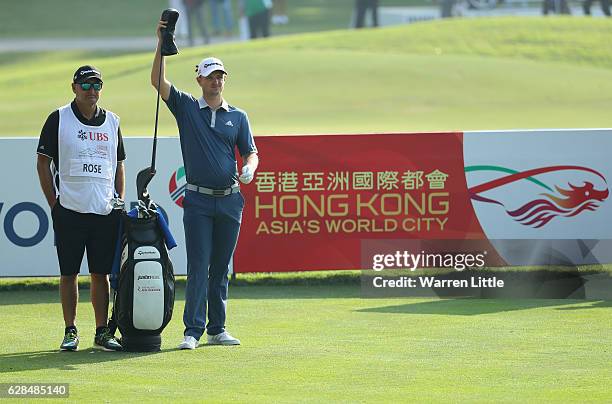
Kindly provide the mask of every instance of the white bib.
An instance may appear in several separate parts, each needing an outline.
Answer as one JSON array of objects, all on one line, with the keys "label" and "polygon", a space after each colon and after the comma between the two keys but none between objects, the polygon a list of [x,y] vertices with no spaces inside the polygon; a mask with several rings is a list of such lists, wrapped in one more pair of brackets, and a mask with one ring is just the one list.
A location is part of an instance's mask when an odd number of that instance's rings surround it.
[{"label": "white bib", "polygon": [[112,209],[110,202],[114,195],[114,186],[117,163],[117,154],[119,119],[114,113],[106,110],[106,118],[103,124],[99,126],[89,126],[83,124],[77,119],[69,104],[59,108],[58,150],[59,158],[59,195],[62,207],[82,213],[93,213],[103,215],[109,214]]}]

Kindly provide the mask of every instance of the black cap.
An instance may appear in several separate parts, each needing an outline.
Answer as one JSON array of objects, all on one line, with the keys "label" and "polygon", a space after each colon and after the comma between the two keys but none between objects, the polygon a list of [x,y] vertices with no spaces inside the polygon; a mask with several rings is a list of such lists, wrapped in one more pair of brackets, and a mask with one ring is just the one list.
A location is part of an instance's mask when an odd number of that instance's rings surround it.
[{"label": "black cap", "polygon": [[102,82],[101,74],[99,70],[93,66],[89,65],[85,65],[78,68],[75,73],[73,77],[73,83],[79,84],[84,82],[89,79],[94,78],[98,79]]}]

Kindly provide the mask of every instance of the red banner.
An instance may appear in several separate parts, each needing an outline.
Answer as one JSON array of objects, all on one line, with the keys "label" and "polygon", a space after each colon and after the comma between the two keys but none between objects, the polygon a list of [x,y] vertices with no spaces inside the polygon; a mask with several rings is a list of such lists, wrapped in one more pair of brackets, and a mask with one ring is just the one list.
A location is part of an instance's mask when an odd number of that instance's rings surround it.
[{"label": "red banner", "polygon": [[462,133],[420,133],[412,134],[282,136],[257,137],[260,164],[253,183],[242,188],[246,201],[240,237],[234,263],[236,272],[267,272],[332,269],[359,269],[361,265],[360,242],[365,239],[457,239],[485,238],[470,203],[464,172]]}]

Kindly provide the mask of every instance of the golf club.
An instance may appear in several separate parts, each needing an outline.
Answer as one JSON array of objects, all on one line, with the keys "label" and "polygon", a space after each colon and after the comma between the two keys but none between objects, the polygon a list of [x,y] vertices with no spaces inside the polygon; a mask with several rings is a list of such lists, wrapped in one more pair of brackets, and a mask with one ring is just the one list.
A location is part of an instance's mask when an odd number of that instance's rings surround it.
[{"label": "golf club", "polygon": [[163,61],[164,56],[170,56],[178,53],[178,49],[174,41],[174,36],[175,26],[179,16],[178,11],[170,8],[163,11],[160,19],[167,22],[166,28],[162,28],[161,32],[162,36],[162,42],[159,71],[158,76],[156,110],[151,164],[150,167],[145,168],[138,172],[136,180],[137,196],[139,200],[143,202],[144,205],[148,207],[151,203],[147,187],[155,175],[156,171],[155,167],[157,140],[160,96],[160,90]]}]

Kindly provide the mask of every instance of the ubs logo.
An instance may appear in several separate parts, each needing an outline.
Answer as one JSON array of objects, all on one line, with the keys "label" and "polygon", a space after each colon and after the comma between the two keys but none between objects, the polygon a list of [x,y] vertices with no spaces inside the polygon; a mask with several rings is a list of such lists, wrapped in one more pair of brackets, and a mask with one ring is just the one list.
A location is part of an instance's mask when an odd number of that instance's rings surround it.
[{"label": "ubs logo", "polygon": [[85,131],[81,129],[78,133],[77,137],[83,141],[87,140],[88,139],[94,141],[103,141],[105,142],[109,140],[108,134],[99,132]]}]

